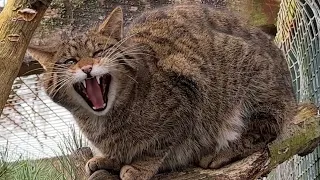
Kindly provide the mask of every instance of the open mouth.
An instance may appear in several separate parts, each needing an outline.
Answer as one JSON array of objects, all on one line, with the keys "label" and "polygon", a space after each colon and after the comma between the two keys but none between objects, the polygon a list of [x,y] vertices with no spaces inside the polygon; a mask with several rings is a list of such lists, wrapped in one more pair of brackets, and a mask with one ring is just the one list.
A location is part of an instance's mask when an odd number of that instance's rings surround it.
[{"label": "open mouth", "polygon": [[75,90],[87,103],[94,111],[102,111],[106,108],[108,100],[108,94],[111,80],[111,76],[110,74],[106,74],[102,76],[98,76],[87,78],[81,82],[75,83],[73,86]]}]

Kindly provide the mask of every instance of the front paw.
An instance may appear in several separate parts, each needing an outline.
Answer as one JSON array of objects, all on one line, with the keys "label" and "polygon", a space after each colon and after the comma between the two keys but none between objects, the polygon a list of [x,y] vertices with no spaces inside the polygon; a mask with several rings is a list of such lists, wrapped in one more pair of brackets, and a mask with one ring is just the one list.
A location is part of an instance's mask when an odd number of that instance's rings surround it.
[{"label": "front paw", "polygon": [[95,172],[99,170],[117,170],[116,164],[115,161],[102,157],[93,157],[86,163],[85,167],[86,175],[89,176],[93,174]]},{"label": "front paw", "polygon": [[123,180],[150,180],[152,178],[153,174],[154,173],[147,171],[149,170],[138,169],[134,167],[129,165],[126,165],[122,167],[120,173],[120,179]]},{"label": "front paw", "polygon": [[108,172],[109,171],[103,170],[97,170],[99,171],[95,171],[88,179],[89,180],[119,180],[119,177],[117,175],[113,175]]},{"label": "front paw", "polygon": [[199,166],[205,169],[217,169],[222,167],[227,164],[231,162],[231,160],[230,156],[217,156],[209,155],[202,158],[199,163]]}]

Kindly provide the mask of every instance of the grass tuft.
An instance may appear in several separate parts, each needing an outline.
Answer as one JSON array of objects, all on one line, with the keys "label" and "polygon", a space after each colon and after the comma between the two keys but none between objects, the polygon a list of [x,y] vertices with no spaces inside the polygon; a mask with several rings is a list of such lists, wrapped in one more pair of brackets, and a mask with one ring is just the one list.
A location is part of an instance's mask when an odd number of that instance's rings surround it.
[{"label": "grass tuft", "polygon": [[70,126],[70,133],[62,135],[63,142],[58,144],[59,152],[54,152],[56,153],[56,157],[35,160],[27,159],[22,159],[21,155],[14,161],[12,160],[14,156],[8,150],[9,145],[8,141],[4,147],[0,148],[0,180],[79,180],[84,178],[84,166],[85,160],[80,163],[72,156],[77,150],[88,145],[84,137],[76,130],[74,126]]}]

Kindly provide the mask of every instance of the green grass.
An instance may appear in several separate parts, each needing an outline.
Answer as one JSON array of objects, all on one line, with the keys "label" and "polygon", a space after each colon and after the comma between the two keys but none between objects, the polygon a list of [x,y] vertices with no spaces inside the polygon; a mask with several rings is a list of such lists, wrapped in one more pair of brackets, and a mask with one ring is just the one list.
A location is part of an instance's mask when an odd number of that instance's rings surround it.
[{"label": "green grass", "polygon": [[50,158],[37,160],[22,160],[21,158],[15,161],[12,161],[12,154],[8,150],[8,143],[4,148],[0,149],[0,180],[72,180],[74,179],[79,180],[84,177],[80,177],[78,169],[75,162],[69,155],[73,152],[79,148],[86,146],[84,139],[81,135],[77,135],[76,130],[71,126],[71,133],[63,136],[64,142],[58,145],[61,152],[57,152],[58,156]]},{"label": "green grass", "polygon": [[0,178],[0,179],[9,180],[58,180],[62,180],[66,179],[63,174],[56,169],[53,164],[51,160],[22,160],[24,161],[13,162],[15,163],[10,163],[10,167],[8,169]]}]

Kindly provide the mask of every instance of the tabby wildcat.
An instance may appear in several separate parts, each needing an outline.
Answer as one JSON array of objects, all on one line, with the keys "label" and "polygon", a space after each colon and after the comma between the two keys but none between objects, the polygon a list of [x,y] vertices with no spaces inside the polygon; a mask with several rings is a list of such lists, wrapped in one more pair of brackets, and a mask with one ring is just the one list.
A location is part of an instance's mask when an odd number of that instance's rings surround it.
[{"label": "tabby wildcat", "polygon": [[[56,51],[30,47],[28,52],[46,67],[47,71],[44,75],[46,91],[53,100],[70,111],[84,134],[100,154],[87,162],[86,168],[89,175],[100,169],[120,170],[120,179],[125,180],[137,179],[144,180],[150,179],[159,171],[180,168],[196,162],[203,167],[215,168],[237,155],[229,148],[238,143],[251,126],[260,127],[272,127],[278,136],[283,126],[291,120],[295,113],[296,105],[287,64],[281,53],[269,37],[260,30],[250,26],[227,11],[213,9],[203,5],[175,5],[161,8],[146,12],[139,17],[124,31],[123,24],[123,14],[121,8],[114,9],[105,21],[99,27],[62,42]],[[229,156],[219,155],[220,151]]]}]

